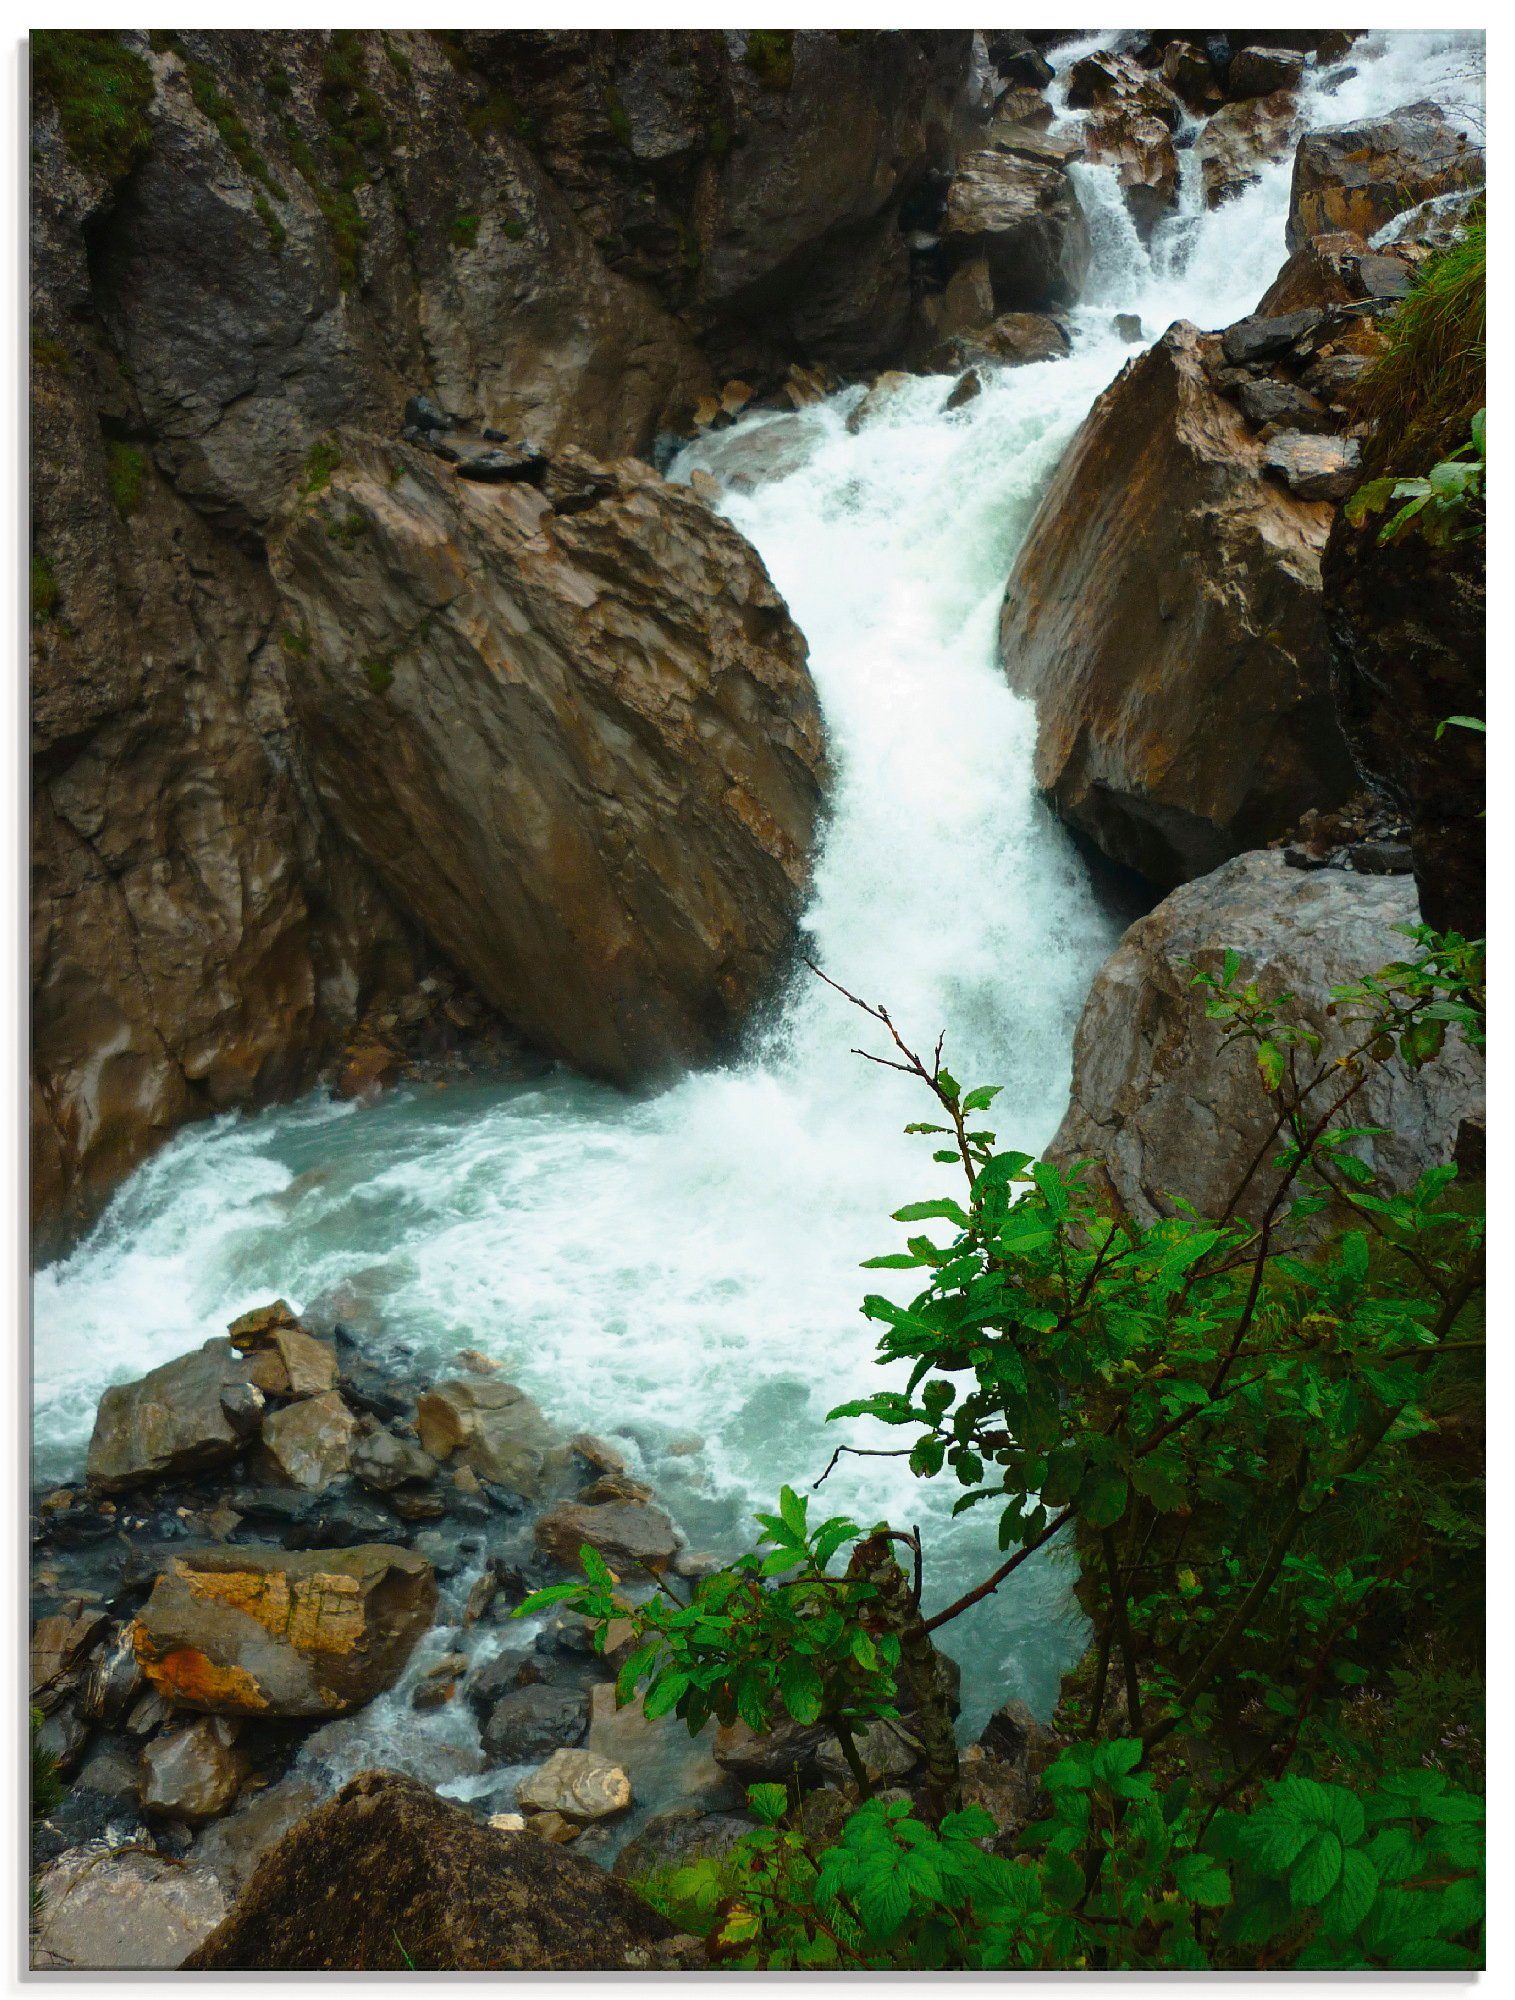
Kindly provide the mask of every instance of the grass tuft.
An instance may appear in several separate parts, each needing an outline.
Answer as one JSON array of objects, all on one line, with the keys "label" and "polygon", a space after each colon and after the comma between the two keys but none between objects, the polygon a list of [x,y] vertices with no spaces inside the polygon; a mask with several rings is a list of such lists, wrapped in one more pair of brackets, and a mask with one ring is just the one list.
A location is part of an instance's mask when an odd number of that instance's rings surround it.
[{"label": "grass tuft", "polygon": [[1461,237],[1425,263],[1410,293],[1387,322],[1388,347],[1361,379],[1358,411],[1376,427],[1369,457],[1375,469],[1390,469],[1402,476],[1418,476],[1467,440],[1471,419],[1486,402],[1486,234],[1481,210]]},{"label": "grass tuft", "polygon": [[146,455],[141,448],[113,440],[106,449],[106,478],[113,505],[122,519],[129,519],[139,508],[147,467]]},{"label": "grass tuft", "polygon": [[66,147],[80,166],[114,183],[122,179],[151,145],[152,133],[146,114],[155,92],[151,67],[114,33],[39,29],[31,34],[29,43],[33,86],[51,99],[57,109]]}]

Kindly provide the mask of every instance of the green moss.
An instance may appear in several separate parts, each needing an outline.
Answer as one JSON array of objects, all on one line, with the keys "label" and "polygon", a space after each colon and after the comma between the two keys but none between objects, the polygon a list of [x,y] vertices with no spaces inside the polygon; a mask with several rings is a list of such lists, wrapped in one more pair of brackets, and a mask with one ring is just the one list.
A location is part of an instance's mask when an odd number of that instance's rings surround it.
[{"label": "green moss", "polygon": [[373,692],[379,694],[385,693],[394,681],[393,654],[368,655],[360,661],[360,666]]},{"label": "green moss", "polygon": [[291,162],[311,189],[330,235],[337,264],[339,280],[344,290],[353,288],[358,279],[358,257],[369,228],[349,188],[334,187],[325,177],[313,152],[293,121],[288,120],[285,127],[285,136]]},{"label": "green moss", "polygon": [[449,225],[449,237],[455,248],[471,249],[476,241],[480,225],[480,218],[476,212],[466,211],[455,215]]},{"label": "green moss", "polygon": [[286,627],[281,631],[280,642],[283,650],[291,657],[302,660],[308,658],[312,649],[308,634],[298,631],[291,627]]},{"label": "green moss", "polygon": [[509,241],[519,241],[525,238],[527,231],[525,223],[515,216],[508,216],[500,223],[500,232]]},{"label": "green moss", "polygon": [[59,340],[38,330],[34,325],[32,330],[30,346],[31,363],[34,370],[47,369],[66,376],[72,372],[72,358],[67,348]]},{"label": "green moss", "polygon": [[493,136],[503,133],[529,144],[536,138],[536,129],[532,120],[522,112],[514,99],[507,92],[492,90],[482,101],[465,114],[464,125],[476,142],[482,143]]},{"label": "green moss", "polygon": [[59,30],[33,31],[29,43],[33,88],[49,96],[57,110],[66,146],[79,165],[113,183],[120,181],[151,145],[152,133],[146,114],[155,92],[151,67],[114,33]]},{"label": "green moss", "polygon": [[147,467],[146,455],[141,448],[116,441],[108,443],[106,454],[106,479],[112,502],[122,519],[128,519],[139,509]]},{"label": "green moss", "polygon": [[275,103],[283,103],[291,97],[292,87],[286,73],[280,69],[272,69],[266,73],[263,79],[263,88],[266,95]]},{"label": "green moss", "polygon": [[260,192],[254,195],[254,208],[264,226],[272,252],[276,256],[280,254],[287,239],[287,231],[265,196]]},{"label": "green moss", "polygon": [[350,549],[369,531],[369,524],[363,516],[350,510],[345,516],[328,522],[326,532],[328,539],[345,549]]},{"label": "green moss", "polygon": [[708,122],[706,130],[706,148],[708,156],[717,162],[723,161],[731,150],[731,133],[727,123],[717,116]]},{"label": "green moss", "polygon": [[1480,206],[1461,238],[1424,263],[1411,290],[1387,323],[1388,346],[1361,379],[1358,408],[1376,427],[1368,458],[1373,467],[1389,467],[1402,476],[1418,475],[1466,440],[1472,417],[1486,402],[1486,223]]},{"label": "green moss", "polygon": [[788,90],[794,81],[793,32],[756,30],[748,32],[744,53],[745,61],[764,87],[771,90]]},{"label": "green moss", "polygon": [[630,150],[632,143],[632,129],[630,120],[619,94],[613,85],[605,85],[603,91],[603,101],[608,124],[612,134],[623,147]]},{"label": "green moss", "polygon": [[380,167],[388,156],[389,140],[380,97],[364,82],[364,35],[357,30],[332,31],[323,60],[317,105],[325,126],[334,173],[329,179],[290,120],[286,127],[291,159],[315,195],[332,240],[342,287],[349,290],[357,283],[359,255],[369,227],[353,195],[374,178],[373,155]]},{"label": "green moss", "polygon": [[340,452],[332,438],[321,438],[312,445],[307,453],[300,490],[304,495],[315,496],[326,489],[333,473],[341,463]]},{"label": "green moss", "polygon": [[381,45],[387,59],[397,75],[408,84],[412,79],[413,71],[410,59],[406,52],[395,44],[387,34],[381,34]]},{"label": "green moss", "polygon": [[244,174],[280,199],[284,192],[272,175],[235,107],[222,91],[214,74],[208,66],[187,55],[177,37],[170,35],[164,38],[183,63],[193,102],[212,125]]},{"label": "green moss", "polygon": [[46,557],[33,554],[31,558],[30,577],[31,619],[34,624],[46,623],[56,616],[59,600],[59,586],[51,563]]}]

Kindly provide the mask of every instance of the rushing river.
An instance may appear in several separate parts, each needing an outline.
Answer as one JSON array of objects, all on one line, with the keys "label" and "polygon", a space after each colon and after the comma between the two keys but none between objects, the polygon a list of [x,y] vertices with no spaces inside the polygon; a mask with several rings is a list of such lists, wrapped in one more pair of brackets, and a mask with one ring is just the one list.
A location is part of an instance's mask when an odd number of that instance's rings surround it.
[{"label": "rushing river", "polygon": [[[34,1282],[35,1470],[43,1478],[77,1472],[101,1388],[179,1354],[275,1293],[438,1360],[464,1345],[487,1349],[567,1428],[588,1428],[624,1443],[697,1545],[734,1552],[782,1481],[808,1484],[840,1440],[870,1443],[869,1425],[825,1426],[827,1408],[881,1384],[860,1296],[881,1286],[859,1260],[899,1245],[890,1210],[943,1188],[948,1172],[900,1128],[930,1108],[908,1081],[849,1054],[871,1025],[806,973],[753,1031],[743,1059],[638,1099],[562,1071],[448,1088],[404,1088],[366,1109],[314,1096],[289,1107],[189,1128],[132,1177],[82,1245]],[[958,1077],[1005,1086],[994,1108],[1002,1144],[1037,1150],[1052,1136],[1066,1102],[1072,1029],[1092,975],[1118,933],[1070,841],[1032,792],[1033,710],[1009,692],[995,657],[996,615],[1014,553],[1059,456],[1093,401],[1133,352],[1112,330],[1114,312],[1139,313],[1148,340],[1180,317],[1219,327],[1252,309],[1284,260],[1287,164],[1214,214],[1205,211],[1188,152],[1179,212],[1142,247],[1107,168],[1074,169],[1096,250],[1070,358],[988,374],[980,397],[947,414],[948,378],[915,378],[859,410],[860,388],[791,415],[759,415],[688,450],[672,470],[738,478],[721,505],[758,549],[807,638],[836,777],[805,924],[808,949],[834,978],[889,1007],[907,1035],[929,1045],[941,1031]],[[1009,1686],[1045,1711],[1080,1639],[1066,1572],[1050,1553],[951,1633],[965,1672],[965,1724],[975,1729]],[[897,1460],[852,1458],[822,1490],[837,1511],[923,1526],[930,1602],[946,1602],[995,1560],[992,1524],[948,1523],[952,1492],[914,1482]],[[1477,111],[1480,38],[1450,33],[1368,37],[1310,122],[1332,123],[1430,96]],[[1058,52],[1059,88],[1093,38]]]}]

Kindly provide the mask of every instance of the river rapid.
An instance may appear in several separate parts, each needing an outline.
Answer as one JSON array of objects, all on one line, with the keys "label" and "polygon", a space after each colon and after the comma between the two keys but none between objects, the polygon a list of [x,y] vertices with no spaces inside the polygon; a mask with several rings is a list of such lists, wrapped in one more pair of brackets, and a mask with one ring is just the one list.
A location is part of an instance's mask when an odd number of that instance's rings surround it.
[{"label": "river rapid", "polygon": [[[870,1023],[803,969],[751,1030],[741,1057],[646,1096],[628,1096],[557,1069],[443,1088],[408,1086],[365,1108],[316,1096],[254,1116],[225,1117],[184,1131],[133,1176],[73,1254],[37,1273],[34,1290],[35,1477],[77,1474],[101,1390],[199,1344],[239,1312],[277,1294],[435,1365],[462,1346],[486,1349],[567,1429],[587,1428],[620,1443],[697,1546],[734,1554],[783,1481],[808,1486],[838,1443],[898,1442],[866,1423],[826,1426],[827,1408],[884,1384],[859,1300],[892,1274],[860,1272],[861,1259],[900,1246],[893,1208],[945,1189],[950,1174],[902,1126],[931,1112],[917,1086],[848,1052],[881,1044]],[[1120,931],[1074,847],[1033,791],[1034,711],[1009,691],[996,658],[996,616],[1014,554],[1059,457],[1095,398],[1136,351],[1113,331],[1114,313],[1138,313],[1149,341],[1180,317],[1219,327],[1251,311],[1284,260],[1287,163],[1214,214],[1204,210],[1189,150],[1178,211],[1142,246],[1107,168],[1074,168],[1096,253],[1067,359],[984,373],[981,395],[948,413],[949,377],[917,377],[862,404],[861,387],[789,415],[758,414],[687,449],[669,476],[704,468],[724,482],[723,510],[758,549],[808,640],[835,777],[801,942],[831,977],[889,1008],[906,1036],[929,1046],[940,1032],[958,1078],[1004,1086],[994,1109],[1001,1144],[1035,1152],[1051,1138],[1066,1104],[1072,1031],[1091,978]],[[1082,1636],[1064,1559],[1048,1552],[947,1636],[965,1668],[965,1729],[1014,1690],[1045,1713]],[[898,1459],[849,1458],[831,1476],[817,1504],[924,1530],[928,1608],[948,1601],[996,1560],[993,1522],[949,1521],[952,1492],[913,1480]],[[1477,107],[1479,39],[1451,33],[1370,35],[1329,95],[1312,75],[1311,123],[1331,123],[1427,97]],[[1108,35],[1057,51],[1056,103],[1072,62]]]}]

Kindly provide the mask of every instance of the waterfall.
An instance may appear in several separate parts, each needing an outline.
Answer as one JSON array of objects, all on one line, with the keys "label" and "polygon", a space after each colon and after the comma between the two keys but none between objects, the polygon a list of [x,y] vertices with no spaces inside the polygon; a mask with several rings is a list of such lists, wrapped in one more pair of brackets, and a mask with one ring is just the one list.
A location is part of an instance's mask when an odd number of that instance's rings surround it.
[{"label": "waterfall", "polygon": [[[626,1447],[698,1545],[733,1552],[782,1481],[813,1481],[837,1441],[897,1443],[898,1434],[823,1424],[830,1406],[882,1384],[859,1299],[890,1274],[859,1271],[860,1259],[899,1246],[891,1210],[947,1186],[947,1170],[900,1127],[930,1110],[906,1080],[850,1055],[870,1025],[810,975],[801,973],[732,1065],[690,1075],[656,1096],[626,1096],[559,1070],[532,1078],[401,1090],[364,1110],[324,1098],[186,1129],[129,1180],[78,1250],[36,1276],[34,1296],[37,1472],[76,1474],[100,1390],[198,1344],[240,1311],[280,1294],[304,1310],[325,1305],[378,1341],[401,1338],[434,1363],[464,1345],[486,1348],[565,1426],[607,1433]],[[1178,216],[1142,248],[1107,168],[1075,168],[1095,252],[1068,359],[988,372],[979,397],[947,413],[948,379],[920,376],[867,400],[857,387],[794,414],[760,413],[687,449],[671,476],[702,467],[723,483],[723,509],[758,548],[808,640],[836,777],[805,922],[807,948],[836,980],[890,1008],[906,1034],[929,1046],[942,1031],[958,1077],[1006,1086],[994,1109],[1002,1144],[1035,1151],[1051,1138],[1066,1101],[1072,1028],[1092,974],[1118,935],[1068,838],[1034,794],[1034,712],[1010,692],[996,659],[996,613],[1012,559],[1048,478],[1090,404],[1135,351],[1111,331],[1113,310],[1139,313],[1149,340],[1180,316],[1219,326],[1251,309],[1283,262],[1288,163],[1212,214],[1187,171]],[[971,1728],[1009,1684],[1045,1710],[1079,1642],[1064,1569],[1050,1552],[954,1630]],[[923,1526],[931,1600],[941,1603],[993,1563],[993,1523],[948,1522],[953,1494],[886,1459],[849,1459],[821,1492],[837,1511]],[[1353,51],[1353,77],[1310,81],[1309,122],[1329,122],[1436,94],[1474,108],[1477,37],[1375,34]],[[1057,52],[1060,79],[1093,40]]]}]

